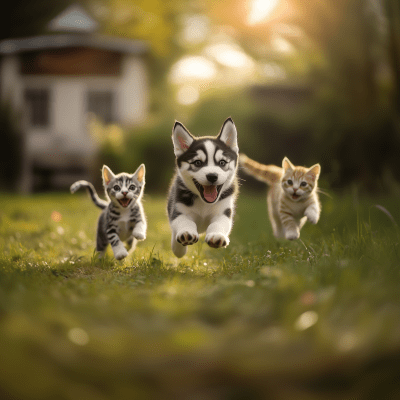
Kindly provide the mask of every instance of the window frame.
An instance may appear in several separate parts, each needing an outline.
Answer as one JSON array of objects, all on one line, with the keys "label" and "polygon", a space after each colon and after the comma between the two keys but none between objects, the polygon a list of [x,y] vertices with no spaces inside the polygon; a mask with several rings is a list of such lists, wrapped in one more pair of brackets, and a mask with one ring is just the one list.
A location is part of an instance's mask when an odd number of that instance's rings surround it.
[{"label": "window frame", "polygon": [[49,88],[45,87],[26,87],[23,94],[24,108],[26,111],[25,119],[29,127],[34,128],[42,129],[49,128],[51,123],[51,92]]},{"label": "window frame", "polygon": [[[86,110],[88,114],[93,114],[105,124],[109,124],[117,122],[116,113],[116,103],[117,95],[115,91],[111,89],[99,89],[89,88],[86,93]],[[109,104],[101,104],[102,100],[105,103],[109,102]],[[97,95],[97,99],[95,98]],[[109,98],[106,97],[109,96]],[[106,110],[106,112],[103,111]]]}]

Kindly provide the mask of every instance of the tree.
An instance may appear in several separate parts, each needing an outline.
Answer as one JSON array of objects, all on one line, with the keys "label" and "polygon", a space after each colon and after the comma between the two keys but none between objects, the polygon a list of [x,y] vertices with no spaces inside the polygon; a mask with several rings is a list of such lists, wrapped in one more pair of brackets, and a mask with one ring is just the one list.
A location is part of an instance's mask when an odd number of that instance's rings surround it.
[{"label": "tree", "polygon": [[[215,8],[215,19],[220,23],[231,23],[236,37],[259,59],[271,59],[269,41],[277,34],[290,41],[296,50],[292,55],[280,58],[282,65],[305,64],[301,78],[315,89],[316,96],[314,121],[310,121],[310,131],[316,136],[315,150],[325,159],[329,169],[333,169],[333,163],[340,165],[339,185],[358,179],[373,189],[387,167],[396,173],[400,167],[395,151],[400,151],[399,136],[391,122],[391,110],[397,109],[397,118],[400,122],[400,5],[398,0],[283,0],[268,18],[254,26],[247,24],[238,0],[229,0],[232,13],[224,15],[221,2]],[[386,72],[389,65],[392,72],[392,102],[388,101],[390,78]],[[293,35],[293,30],[299,34]]]},{"label": "tree", "polygon": [[9,2],[1,14],[0,19],[0,40],[5,39],[37,35],[45,32],[47,23],[71,4],[76,3],[74,0],[16,0]]},{"label": "tree", "polygon": [[394,84],[393,87],[393,101],[395,110],[400,124],[400,3],[396,0],[385,0],[385,8],[388,25],[388,40],[389,44],[388,48],[389,54],[389,60],[393,77]]},{"label": "tree", "polygon": [[157,57],[168,58],[174,51],[174,41],[175,27],[178,1],[144,0],[97,0],[92,3],[92,8],[102,23],[104,33],[119,36],[135,39],[140,39],[148,41],[151,45],[151,50]]}]

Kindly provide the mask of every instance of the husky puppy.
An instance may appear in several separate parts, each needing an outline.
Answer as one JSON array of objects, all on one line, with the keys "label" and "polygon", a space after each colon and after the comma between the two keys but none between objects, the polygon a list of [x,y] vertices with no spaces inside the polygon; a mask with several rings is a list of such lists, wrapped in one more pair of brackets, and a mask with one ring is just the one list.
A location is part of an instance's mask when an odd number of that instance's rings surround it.
[{"label": "husky puppy", "polygon": [[199,238],[199,233],[206,232],[205,241],[210,247],[217,248],[228,246],[229,242],[228,236],[231,230],[236,197],[238,191],[237,174],[238,148],[236,127],[230,117],[224,123],[217,137],[203,137],[195,138],[180,122],[176,121],[172,133],[172,138],[176,160],[176,172],[169,190],[167,211],[172,232],[171,247],[176,257],[183,257],[187,251],[187,246],[196,243]]}]

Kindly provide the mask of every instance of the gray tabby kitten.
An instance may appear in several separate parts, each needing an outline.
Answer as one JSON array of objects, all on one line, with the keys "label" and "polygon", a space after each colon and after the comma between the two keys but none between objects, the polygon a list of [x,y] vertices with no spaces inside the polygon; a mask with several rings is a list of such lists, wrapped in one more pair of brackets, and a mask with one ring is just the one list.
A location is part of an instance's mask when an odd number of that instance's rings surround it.
[{"label": "gray tabby kitten", "polygon": [[147,224],[141,200],[145,183],[145,165],[141,164],[134,174],[122,173],[115,175],[105,164],[102,169],[103,184],[108,202],[99,198],[92,184],[84,180],[78,181],[71,185],[70,191],[74,193],[82,187],[87,189],[94,203],[103,210],[99,218],[98,223],[96,245],[96,250],[103,255],[110,243],[116,260],[121,260],[127,256],[128,252],[122,242],[126,240],[131,252],[135,249],[137,240],[144,240],[146,237]]}]

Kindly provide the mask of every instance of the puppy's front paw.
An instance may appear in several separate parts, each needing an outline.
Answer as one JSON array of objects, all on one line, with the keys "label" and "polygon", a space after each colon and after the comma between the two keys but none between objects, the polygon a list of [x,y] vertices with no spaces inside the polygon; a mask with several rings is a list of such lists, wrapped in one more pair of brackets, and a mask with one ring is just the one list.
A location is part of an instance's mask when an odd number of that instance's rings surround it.
[{"label": "puppy's front paw", "polygon": [[197,232],[193,231],[189,232],[190,231],[182,231],[184,232],[179,232],[176,237],[176,241],[182,245],[184,246],[191,245],[192,245],[198,242],[199,238],[199,236]]},{"label": "puppy's front paw", "polygon": [[145,240],[146,238],[146,234],[141,232],[134,232],[133,231],[132,236],[135,238],[140,241]]},{"label": "puppy's front paw", "polygon": [[305,210],[305,216],[306,216],[308,221],[313,224],[317,224],[317,223],[319,219],[319,215],[314,211]]},{"label": "puppy's front paw", "polygon": [[295,240],[299,238],[300,236],[300,235],[299,231],[291,230],[289,230],[285,232],[285,238],[289,240]]},{"label": "puppy's front paw", "polygon": [[210,247],[214,248],[227,247],[229,244],[229,238],[223,234],[221,233],[210,233],[205,236],[205,241]]}]

